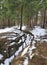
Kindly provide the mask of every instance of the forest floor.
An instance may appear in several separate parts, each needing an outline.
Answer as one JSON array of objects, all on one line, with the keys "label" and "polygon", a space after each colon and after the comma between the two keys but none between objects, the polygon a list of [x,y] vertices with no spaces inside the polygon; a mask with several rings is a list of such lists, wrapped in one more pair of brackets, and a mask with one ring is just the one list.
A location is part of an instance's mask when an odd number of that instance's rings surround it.
[{"label": "forest floor", "polygon": [[[2,62],[1,65],[47,65],[47,29],[40,28],[42,27],[36,26],[33,29],[29,30],[34,35],[34,38],[32,42],[32,36],[30,34],[27,34],[25,33],[26,36],[26,40],[24,36],[22,37],[22,39],[19,40],[19,42],[18,42],[19,45],[21,43],[21,41],[24,41],[24,39],[25,39],[25,42],[17,50],[11,57],[5,59],[4,64]],[[17,43],[15,41],[17,37],[22,36],[24,33],[21,31],[20,30],[16,29],[16,27],[15,26],[10,28],[0,29],[0,45],[1,43],[8,44],[8,46],[11,46],[12,45],[12,46]],[[3,55],[0,53],[0,60],[2,59]],[[26,30],[26,27],[24,25],[23,28],[21,29]],[[6,50],[3,51],[6,53]],[[5,46],[3,46],[3,49]],[[17,35],[17,33],[19,34]],[[10,53],[12,50],[11,50]],[[10,42],[8,43],[8,42]],[[12,41],[13,40],[13,41]],[[11,41],[12,41],[12,42]],[[13,49],[13,48],[12,49]],[[15,49],[14,49],[15,50]]]},{"label": "forest floor", "polygon": [[47,65],[47,42],[41,42],[43,41],[36,43],[35,48],[36,46],[36,48],[32,50],[32,53],[30,57],[31,50],[30,52],[29,49],[29,48],[33,47],[31,46],[29,47],[27,53],[25,55],[21,56],[21,54],[24,52],[21,52],[19,56],[14,58],[14,59],[11,64],[12,65]]}]

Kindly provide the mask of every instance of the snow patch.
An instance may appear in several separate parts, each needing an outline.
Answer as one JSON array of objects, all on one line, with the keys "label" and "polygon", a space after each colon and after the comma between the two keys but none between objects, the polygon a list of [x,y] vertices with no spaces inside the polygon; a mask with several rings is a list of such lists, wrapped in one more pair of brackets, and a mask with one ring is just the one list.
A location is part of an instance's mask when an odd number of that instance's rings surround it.
[{"label": "snow patch", "polygon": [[0,33],[3,33],[8,32],[12,30],[12,28],[6,28],[4,29],[0,29]]},{"label": "snow patch", "polygon": [[37,26],[31,31],[32,33],[33,35],[34,33],[35,38],[42,36],[46,34],[46,30],[38,26]]},{"label": "snow patch", "polygon": [[15,42],[12,42],[12,44],[11,42],[9,46],[11,46],[15,44]]},{"label": "snow patch", "polygon": [[8,40],[14,40],[18,37],[14,37],[12,38],[8,38]]},{"label": "snow patch", "polygon": [[22,32],[15,27],[17,26],[15,26],[11,27],[9,29],[9,27],[2,29],[0,29],[0,33],[4,33],[9,32],[19,33],[21,36],[23,33],[24,32],[20,33]]},{"label": "snow patch", "polygon": [[22,56],[24,56],[27,52],[29,48],[29,45],[28,47],[24,49],[21,55]]},{"label": "snow patch", "polygon": [[28,33],[25,43],[28,45],[29,45],[31,41],[31,39]]},{"label": "snow patch", "polygon": [[28,65],[28,57],[26,57],[26,59],[24,61],[23,65]]},{"label": "snow patch", "polygon": [[19,52],[23,51],[22,50],[22,46],[20,46],[18,50],[17,52],[16,50],[15,56],[18,56]]},{"label": "snow patch", "polygon": [[41,40],[47,42],[47,39],[43,39]]},{"label": "snow patch", "polygon": [[4,65],[9,65],[10,63],[10,61],[11,63],[14,58],[14,55],[12,56],[9,58],[8,58],[4,61]]},{"label": "snow patch", "polygon": [[26,28],[26,26],[22,26],[22,30],[25,30]]},{"label": "snow patch", "polygon": [[3,56],[4,55],[0,54],[0,60],[2,60]]}]

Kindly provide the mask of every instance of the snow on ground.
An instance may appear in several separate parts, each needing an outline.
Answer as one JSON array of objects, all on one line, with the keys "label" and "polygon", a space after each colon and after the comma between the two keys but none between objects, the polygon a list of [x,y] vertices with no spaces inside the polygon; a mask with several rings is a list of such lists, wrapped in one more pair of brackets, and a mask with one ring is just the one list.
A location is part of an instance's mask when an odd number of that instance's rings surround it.
[{"label": "snow on ground", "polygon": [[33,53],[32,55],[32,50],[37,48],[33,45],[31,45],[33,46],[29,48],[29,56],[31,60],[34,55]]},{"label": "snow on ground", "polygon": [[11,46],[15,44],[15,42],[12,42],[12,44],[11,42],[9,46]]},{"label": "snow on ground", "polygon": [[4,33],[9,32],[19,33],[21,36],[23,33],[24,32],[20,33],[22,32],[15,27],[17,26],[15,26],[11,27],[9,29],[9,27],[2,29],[0,29],[0,33]]},{"label": "snow on ground", "polygon": [[4,57],[2,56],[4,55],[0,54],[0,60]]},{"label": "snow on ground", "polygon": [[25,43],[27,44],[25,45],[29,45],[31,41],[31,39],[28,33]]},{"label": "snow on ground", "polygon": [[[30,39],[29,35],[27,35],[27,38],[25,42],[26,42],[27,46],[26,49],[24,46],[24,49],[22,53],[21,56],[23,56],[28,52],[31,60],[31,58],[32,58],[34,54],[32,54],[32,50],[36,48],[34,44],[35,44],[35,42],[34,40],[31,47],[30,48],[31,37]],[[31,31],[33,35],[34,33],[35,38],[37,38],[41,36],[44,36],[46,34],[46,30],[40,27],[36,26],[35,27],[32,31]],[[18,27],[13,26],[13,27],[2,29],[0,29],[0,33],[10,32],[19,33],[21,36],[23,33],[24,32],[20,33],[22,32],[16,29]],[[5,64],[4,65],[9,65],[10,62],[14,59],[14,55],[12,56],[11,57],[6,59],[4,62]],[[21,52],[22,51],[22,47],[23,46],[19,47],[18,51],[15,52],[15,56],[18,56],[19,52]],[[28,65],[28,57],[27,57],[24,62],[23,64],[26,65]],[[23,26],[22,30],[23,28],[23,30],[27,28],[24,26]],[[3,57],[0,53],[0,59]],[[17,37],[12,38],[15,39]],[[9,39],[11,39],[10,37]],[[38,40],[40,40],[39,38]],[[12,44],[14,44],[13,42]],[[2,65],[4,64],[0,64]],[[5,37],[5,36],[4,35],[4,37]],[[24,39],[23,38],[23,40],[24,40]],[[47,42],[47,39],[46,40]],[[25,43],[24,42],[24,44],[25,44]]]},{"label": "snow on ground", "polygon": [[47,39],[43,39],[41,40],[47,42]]},{"label": "snow on ground", "polygon": [[[1,63],[1,65],[9,65],[12,61],[14,59],[14,55],[13,55],[9,58],[5,59],[4,64]],[[18,50],[18,51],[15,52],[15,56],[18,56],[19,52],[22,51],[22,46],[20,46]],[[3,57],[0,53],[0,59]]]},{"label": "snow on ground", "polygon": [[[31,42],[31,38],[32,39],[29,34],[27,35],[25,36],[27,36],[25,41],[23,45],[23,48],[27,47]],[[23,42],[24,40],[24,38],[22,37]]]},{"label": "snow on ground", "polygon": [[26,26],[22,26],[22,30],[25,30],[26,28]]},{"label": "snow on ground", "polygon": [[[35,37],[38,36],[43,36],[46,32],[47,31],[39,26],[35,26],[35,27],[32,31],[31,29],[32,35],[33,33]],[[19,26],[14,26],[9,28],[8,27],[3,29],[0,29],[0,33],[11,32],[20,33],[22,32],[17,29],[18,27]],[[26,26],[22,26],[22,29],[25,30],[26,28]]]},{"label": "snow on ground", "polygon": [[[35,28],[31,31],[29,32],[32,32],[33,36],[34,34],[34,39],[38,41],[42,40],[47,42],[47,33],[47,29],[44,29],[39,26],[35,26]],[[46,38],[46,39],[44,38],[43,40],[44,35]],[[41,37],[42,37],[42,38],[41,39]]]},{"label": "snow on ground", "polygon": [[26,57],[26,59],[24,61],[23,65],[28,65],[28,57]]},{"label": "snow on ground", "polygon": [[9,58],[8,58],[4,61],[4,65],[9,65],[10,61],[11,63],[14,58],[14,55],[12,56]]},{"label": "snow on ground", "polygon": [[11,57],[6,59],[4,62],[4,64],[1,63],[1,65],[9,65],[12,61],[14,59],[14,55],[12,56]]},{"label": "snow on ground", "polygon": [[7,28],[3,29],[0,29],[0,33],[4,33],[12,30],[12,28]]},{"label": "snow on ground", "polygon": [[18,51],[15,52],[15,56],[18,56],[19,52],[23,51],[22,50],[22,46],[20,46],[18,50]]},{"label": "snow on ground", "polygon": [[[11,63],[14,58],[14,55],[12,56],[11,57],[6,59],[4,62],[4,64],[1,63],[1,65],[9,65],[10,61]],[[19,52],[22,51],[22,47],[23,46],[19,47],[18,51],[15,52],[15,56],[18,56]],[[2,57],[1,54],[0,56]]]},{"label": "snow on ground", "polygon": [[14,40],[18,37],[11,37],[13,38],[8,38],[8,40]]},{"label": "snow on ground", "polygon": [[28,47],[24,49],[21,55],[22,56],[24,56],[27,52],[29,48],[29,45]]},{"label": "snow on ground", "polygon": [[35,45],[35,41],[33,41],[32,44],[31,48],[30,45],[24,49],[21,55],[22,57],[26,54],[29,53],[30,60],[33,56],[32,53],[33,48],[34,49],[36,49]]},{"label": "snow on ground", "polygon": [[[30,45],[25,48],[21,54],[21,57],[25,57],[25,59],[23,63],[23,65],[28,65],[29,59],[30,58],[31,60],[34,55],[32,52],[33,49],[36,49],[35,45],[35,41],[33,41],[32,44],[32,46]],[[24,55],[29,54],[26,56]],[[29,56],[29,57],[28,58],[28,56]]]},{"label": "snow on ground", "polygon": [[1,36],[3,37],[0,37],[1,38],[6,38],[6,36]]},{"label": "snow on ground", "polygon": [[31,31],[33,35],[34,33],[35,38],[38,37],[42,36],[46,34],[46,30],[42,28],[39,26],[35,26],[35,28]]},{"label": "snow on ground", "polygon": [[[0,29],[0,33],[11,32],[19,32],[19,30],[17,30],[18,29],[20,28],[17,26],[12,26],[14,27],[9,27],[2,29]],[[25,30],[26,28],[26,26],[22,26],[22,30]],[[15,28],[16,30],[18,31],[15,31]]]}]

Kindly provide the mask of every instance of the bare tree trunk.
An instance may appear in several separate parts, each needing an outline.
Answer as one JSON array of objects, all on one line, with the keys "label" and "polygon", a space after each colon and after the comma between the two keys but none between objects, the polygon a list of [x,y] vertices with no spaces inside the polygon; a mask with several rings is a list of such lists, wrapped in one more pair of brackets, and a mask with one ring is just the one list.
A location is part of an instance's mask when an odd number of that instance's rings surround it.
[{"label": "bare tree trunk", "polygon": [[32,17],[28,16],[27,27],[30,28],[31,28],[32,24],[31,23],[31,18]]},{"label": "bare tree trunk", "polygon": [[27,22],[30,28],[31,26],[31,18],[29,16],[28,21],[29,22]]},{"label": "bare tree trunk", "polygon": [[35,25],[37,25],[38,19],[38,11],[36,14],[35,21]]},{"label": "bare tree trunk", "polygon": [[8,17],[8,26],[10,26],[10,19]]},{"label": "bare tree trunk", "polygon": [[43,25],[43,29],[45,27],[45,23],[46,13],[46,8],[44,11],[44,18]]},{"label": "bare tree trunk", "polygon": [[17,22],[16,22],[19,27],[21,20],[19,13],[17,16]]},{"label": "bare tree trunk", "polygon": [[21,19],[20,26],[20,30],[22,30],[22,23],[23,11],[23,4],[21,7]]}]

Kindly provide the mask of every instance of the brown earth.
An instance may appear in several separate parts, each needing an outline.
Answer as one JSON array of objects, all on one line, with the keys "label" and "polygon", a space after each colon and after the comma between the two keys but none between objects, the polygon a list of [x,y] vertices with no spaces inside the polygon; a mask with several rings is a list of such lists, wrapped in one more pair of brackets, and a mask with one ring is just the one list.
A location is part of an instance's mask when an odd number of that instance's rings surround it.
[{"label": "brown earth", "polygon": [[[34,56],[33,57],[32,59],[27,59],[29,60],[28,65],[47,65],[47,42],[41,41],[37,43],[36,43],[35,47],[36,45],[36,49],[34,50],[33,51]],[[24,57],[20,57],[20,55],[17,57],[15,57],[11,64],[12,65],[21,65],[19,64],[23,65],[25,64],[23,64],[25,59]]]}]

